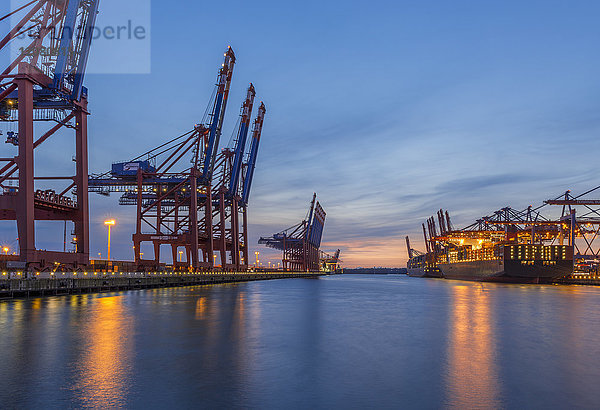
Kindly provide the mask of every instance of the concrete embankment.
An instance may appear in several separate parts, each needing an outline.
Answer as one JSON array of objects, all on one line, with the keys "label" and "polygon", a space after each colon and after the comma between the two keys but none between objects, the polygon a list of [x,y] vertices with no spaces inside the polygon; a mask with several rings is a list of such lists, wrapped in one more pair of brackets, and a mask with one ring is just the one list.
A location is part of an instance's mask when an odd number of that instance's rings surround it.
[{"label": "concrete embankment", "polygon": [[110,275],[102,274],[93,276],[41,278],[17,279],[8,279],[0,280],[0,299],[37,296],[44,296],[104,292],[137,289],[215,284],[264,280],[298,278],[309,278],[321,276],[321,273],[291,272],[247,273],[213,272],[214,273],[191,274],[180,274],[176,273],[168,274],[125,274]]},{"label": "concrete embankment", "polygon": [[600,286],[600,279],[598,278],[585,278],[569,277],[571,278],[566,278],[558,279],[554,281],[555,284],[572,285],[581,285]]}]

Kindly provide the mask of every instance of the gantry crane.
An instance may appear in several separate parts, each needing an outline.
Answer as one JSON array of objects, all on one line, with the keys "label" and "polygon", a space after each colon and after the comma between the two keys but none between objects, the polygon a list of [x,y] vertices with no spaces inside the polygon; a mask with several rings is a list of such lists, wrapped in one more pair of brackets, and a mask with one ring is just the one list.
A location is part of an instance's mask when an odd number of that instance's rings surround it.
[{"label": "gantry crane", "polygon": [[324,272],[332,273],[336,273],[339,267],[340,258],[339,258],[341,250],[337,249],[335,253],[332,255],[321,251],[320,261],[321,269]]},{"label": "gantry crane", "polygon": [[[113,164],[111,172],[92,176],[89,181],[90,191],[105,194],[112,192],[123,192],[120,199],[121,205],[135,205],[137,209],[136,230],[132,237],[134,245],[134,257],[138,270],[158,269],[160,262],[160,245],[170,245],[174,267],[189,269],[213,269],[213,244],[211,183],[217,149],[219,144],[235,61],[235,54],[230,46],[224,54],[224,61],[218,73],[215,92],[202,123],[195,125],[193,129],[127,162]],[[141,247],[143,242],[151,242],[153,246],[153,258],[143,258]],[[185,260],[179,256],[179,247],[185,248]]]},{"label": "gantry crane", "polygon": [[240,121],[234,148],[224,148],[217,158],[216,170],[213,180],[213,221],[214,227],[213,248],[220,253],[221,266],[222,270],[246,270],[248,266],[248,219],[247,214],[249,197],[255,168],[266,109],[264,103],[259,106],[258,113],[254,121],[249,152],[246,154],[247,160],[243,160],[247,138],[250,127],[250,120],[255,92],[254,87],[251,83],[247,92],[247,96],[241,108]]},{"label": "gantry crane", "polygon": [[[112,170],[103,174],[93,175],[89,182],[89,190],[100,194],[121,193],[119,203],[123,205],[135,205],[137,209],[136,231],[133,235],[135,261],[138,269],[146,271],[160,269],[160,245],[170,245],[174,265],[177,269],[212,270],[216,262],[212,251],[221,251],[222,261],[227,261],[226,251],[233,262],[222,264],[224,269],[245,269],[239,258],[240,250],[247,256],[247,222],[244,214],[242,231],[239,226],[238,209],[247,205],[265,111],[262,103],[253,129],[252,142],[248,160],[244,163],[244,155],[255,91],[251,83],[242,107],[240,124],[234,149],[227,148],[217,153],[227,104],[235,57],[233,50],[229,47],[218,75],[215,94],[209,105],[209,113],[200,125],[196,125],[193,129],[129,161],[113,164]],[[143,242],[151,242],[153,246],[153,258],[144,257],[141,248]],[[185,259],[182,255],[180,248],[185,248]]]},{"label": "gantry crane", "polygon": [[[568,233],[569,243],[572,243],[576,251],[575,259],[594,260],[596,264],[600,264],[600,244],[598,239],[600,235],[600,200],[593,197],[600,192],[600,185],[577,195],[573,195],[570,190],[556,198],[544,201],[544,205],[557,205],[563,207],[559,219],[561,223],[558,227],[560,231],[559,239],[562,243],[565,232]],[[577,244],[577,238],[581,239]]]},{"label": "gantry crane", "polygon": [[316,201],[316,193],[314,193],[307,216],[303,221],[285,230],[275,234],[270,237],[261,237],[258,242],[272,248],[283,251],[283,256],[282,260],[284,270],[297,271],[319,271],[319,251],[324,225],[326,214],[318,201]]},{"label": "gantry crane", "polygon": [[[87,90],[83,84],[99,0],[39,0],[26,3],[0,19],[22,16],[18,22],[0,41],[0,52],[5,52],[10,44],[19,37],[32,39],[0,74],[0,121],[10,127],[11,123],[18,123],[18,130],[7,130],[7,142],[18,147],[17,155],[0,158],[0,219],[17,221],[20,256],[20,268],[28,271],[55,269],[81,270],[89,263],[88,167],[87,146]],[[66,129],[75,130],[75,176],[35,176],[34,153],[47,140],[59,131]],[[35,220],[73,221],[76,246],[75,252],[42,251],[35,248]],[[38,188],[38,182],[55,184],[62,180],[62,186],[44,190]],[[54,122],[53,126],[41,133],[39,123]],[[74,198],[68,196],[73,191]]]},{"label": "gantry crane", "polygon": [[242,222],[241,228],[238,234],[238,240],[240,244],[240,248],[242,253],[242,269],[247,269],[249,262],[248,221],[248,209],[249,197],[255,170],[258,152],[262,131],[266,110],[265,104],[261,102],[259,107],[257,116],[254,121],[250,149],[247,160],[242,167],[242,178],[241,197],[237,200],[238,212],[241,216]]},{"label": "gantry crane", "polygon": [[247,90],[246,98],[242,104],[240,115],[240,120],[234,148],[225,148],[219,153],[215,166],[216,170],[212,191],[215,204],[213,211],[214,239],[213,244],[214,250],[220,252],[221,268],[225,270],[241,270],[240,252],[238,203],[240,188],[240,176],[242,168],[243,157],[250,125],[251,117],[255,95],[255,88],[251,83]]}]

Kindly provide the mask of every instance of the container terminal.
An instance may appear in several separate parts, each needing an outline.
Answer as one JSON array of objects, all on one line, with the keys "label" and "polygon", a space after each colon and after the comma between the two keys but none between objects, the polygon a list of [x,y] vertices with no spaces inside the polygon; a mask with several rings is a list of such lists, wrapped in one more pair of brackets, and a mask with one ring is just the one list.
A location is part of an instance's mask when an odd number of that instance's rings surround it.
[{"label": "container terminal", "polygon": [[[530,206],[522,210],[505,207],[479,219],[462,229],[454,229],[448,211],[439,210],[436,216],[428,219],[422,225],[425,248],[422,252],[411,247],[409,236],[405,237],[408,254],[407,270],[410,276],[471,280],[529,283],[600,284],[599,242],[600,226],[600,200],[593,197],[600,193],[600,187],[596,187],[574,196],[570,190],[553,199],[547,200],[537,207]],[[560,208],[560,213],[552,211]]]},{"label": "container terminal", "polygon": [[[265,271],[251,266],[248,239],[248,207],[263,126],[267,110],[264,103],[255,104],[256,88],[249,83],[241,108],[233,145],[221,149],[220,142],[236,57],[231,46],[226,51],[203,119],[179,135],[164,141],[127,161],[115,162],[109,171],[90,174],[88,168],[88,90],[83,84],[93,36],[89,35],[94,26],[100,0],[81,0],[59,1],[40,0],[30,2],[0,19],[14,18],[18,21],[0,41],[0,51],[5,50],[18,37],[27,32],[32,40],[21,54],[13,58],[0,76],[0,133],[5,133],[7,152],[0,160],[0,219],[16,221],[18,236],[18,249],[11,255],[5,247],[0,258],[1,280],[19,280],[17,284],[4,282],[2,288],[26,291],[33,279],[38,287],[81,290],[117,286],[139,286],[180,283],[212,283],[216,280],[224,281],[312,275],[335,271],[339,255],[321,254],[319,249],[325,214],[320,204],[313,204],[315,218],[308,221],[310,227],[293,247],[294,258],[303,259],[304,263],[288,260],[285,251],[282,270]],[[104,195],[119,194],[118,204],[136,209],[136,228],[132,235],[133,261],[119,261],[90,259],[89,193]],[[73,175],[35,175],[34,156],[44,149],[44,143],[58,133],[71,135],[75,142]],[[66,251],[67,239],[50,250],[36,249],[35,221],[62,221],[72,227],[71,238],[75,250]],[[162,245],[169,247],[172,264],[161,262]],[[149,244],[153,252],[142,253],[142,244]],[[105,221],[109,228],[113,221]]]}]

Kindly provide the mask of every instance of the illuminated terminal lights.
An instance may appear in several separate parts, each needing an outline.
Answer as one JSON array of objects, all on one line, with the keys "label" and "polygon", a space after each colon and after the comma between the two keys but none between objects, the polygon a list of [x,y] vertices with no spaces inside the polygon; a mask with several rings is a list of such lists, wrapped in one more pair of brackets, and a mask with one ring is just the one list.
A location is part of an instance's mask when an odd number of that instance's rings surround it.
[{"label": "illuminated terminal lights", "polygon": [[[507,259],[516,260],[567,260],[567,246],[561,245],[526,245],[510,245],[505,247],[505,252]],[[511,249],[507,255],[506,253],[506,248]]]},{"label": "illuminated terminal lights", "polygon": [[[511,260],[518,260],[522,261],[524,265],[531,264],[536,260],[548,262],[543,265],[554,265],[556,260],[568,260],[567,246],[559,245],[532,245],[528,244],[514,245],[505,245],[501,244],[494,246],[485,246],[482,242],[482,247],[465,246],[461,248],[448,250],[447,254],[438,255],[438,263],[451,263],[477,261],[489,261],[506,259]],[[481,240],[477,240],[478,245]]]}]

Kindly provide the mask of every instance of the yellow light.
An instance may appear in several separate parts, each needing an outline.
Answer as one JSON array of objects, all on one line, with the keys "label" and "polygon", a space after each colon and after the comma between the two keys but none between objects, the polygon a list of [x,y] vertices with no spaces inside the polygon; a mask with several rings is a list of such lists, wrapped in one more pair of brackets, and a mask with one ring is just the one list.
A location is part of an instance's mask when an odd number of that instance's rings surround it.
[{"label": "yellow light", "polygon": [[112,226],[115,225],[116,221],[113,219],[105,221],[104,220],[104,224],[108,226]]}]

